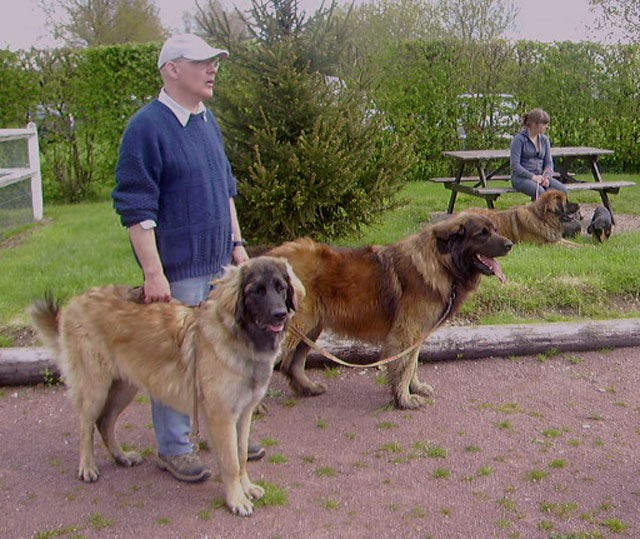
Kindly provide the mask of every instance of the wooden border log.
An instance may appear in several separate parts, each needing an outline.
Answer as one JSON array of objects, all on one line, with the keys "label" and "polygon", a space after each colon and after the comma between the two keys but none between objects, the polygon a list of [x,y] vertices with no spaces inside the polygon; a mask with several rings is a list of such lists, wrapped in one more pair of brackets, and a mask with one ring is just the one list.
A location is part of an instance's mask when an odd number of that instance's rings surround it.
[{"label": "wooden border log", "polygon": [[[635,346],[640,346],[640,318],[601,321],[473,326],[451,326],[441,327],[428,338],[420,349],[420,361],[462,359],[477,359],[495,356],[499,357],[536,354],[555,349],[561,352],[595,350],[607,347],[613,348]],[[335,355],[352,363],[362,364],[370,363],[379,359],[380,348],[325,335],[321,337],[318,344],[326,348]],[[315,352],[309,355],[308,364],[312,366],[330,364],[329,360]]]},{"label": "wooden border log", "polygon": [[[599,349],[607,347],[614,348],[640,346],[640,318],[599,321],[475,326],[449,326],[441,327],[429,337],[420,350],[420,361],[437,360],[470,359],[538,354],[554,349],[560,352],[574,352]],[[33,384],[51,381],[51,376],[59,376],[59,371],[54,363],[52,354],[46,348],[0,348],[0,386]],[[321,337],[318,343],[334,355],[355,364],[371,363],[379,359],[380,348],[358,342],[341,339],[328,334]],[[314,351],[309,357],[307,363],[311,368],[334,364]]]},{"label": "wooden border log", "polygon": [[52,353],[46,348],[25,347],[21,348],[0,348],[0,386],[7,385],[29,385],[41,383],[57,381],[60,377],[60,373],[54,361]]}]

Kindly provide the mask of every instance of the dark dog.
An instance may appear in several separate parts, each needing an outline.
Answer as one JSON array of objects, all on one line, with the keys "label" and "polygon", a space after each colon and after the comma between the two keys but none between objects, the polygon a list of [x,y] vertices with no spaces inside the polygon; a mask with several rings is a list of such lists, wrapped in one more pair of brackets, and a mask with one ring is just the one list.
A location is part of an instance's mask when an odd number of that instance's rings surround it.
[{"label": "dark dog", "polygon": [[92,288],[71,300],[62,310],[51,298],[34,303],[29,311],[42,338],[56,354],[80,417],[80,454],[79,477],[86,482],[97,481],[99,474],[93,448],[93,431],[96,426],[114,462],[127,466],[138,464],[143,459],[138,453],[123,451],[116,439],[114,427],[117,419],[140,388],[185,414],[195,412],[193,403],[206,420],[208,433],[221,473],[226,503],[233,513],[247,516],[253,512],[252,500],[262,497],[264,489],[250,481],[246,468],[249,433],[253,410],[265,395],[288,321],[305,289],[283,259],[265,258],[251,260],[240,266],[228,268],[207,300],[194,308],[176,302],[143,304],[136,300],[136,292],[125,286],[108,286]]},{"label": "dark dog", "polygon": [[612,219],[610,211],[606,208],[601,206],[596,208],[587,229],[587,233],[592,235],[595,240],[602,242],[608,239],[612,232]]},{"label": "dark dog", "polygon": [[563,228],[563,232],[562,234],[564,238],[574,237],[580,235],[582,231],[582,225],[579,219],[575,218],[570,218],[572,219],[568,219],[562,223]]},{"label": "dark dog", "polygon": [[[383,344],[381,353],[385,358],[399,353],[427,337],[441,321],[453,315],[479,283],[482,275],[496,275],[504,281],[504,275],[494,257],[506,255],[512,247],[512,241],[497,234],[491,219],[480,215],[462,214],[425,228],[420,232],[389,245],[344,249],[318,243],[306,238],[286,243],[270,251],[270,255],[287,259],[305,286],[306,294],[294,318],[294,325],[312,340],[316,340],[324,329],[365,341]],[[433,394],[433,388],[417,380],[418,347],[386,366],[396,405],[401,408],[414,408],[424,405]],[[289,334],[284,344],[281,371],[288,375],[295,391],[305,396],[317,395],[326,391],[326,386],[309,380],[304,369],[309,346]]]}]

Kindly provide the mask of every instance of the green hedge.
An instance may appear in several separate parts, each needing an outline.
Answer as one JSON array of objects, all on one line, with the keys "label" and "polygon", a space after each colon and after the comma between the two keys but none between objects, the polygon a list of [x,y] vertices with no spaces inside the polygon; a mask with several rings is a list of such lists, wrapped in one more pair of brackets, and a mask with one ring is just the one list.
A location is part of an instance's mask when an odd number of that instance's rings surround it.
[{"label": "green hedge", "polygon": [[455,40],[429,40],[401,43],[386,57],[383,77],[378,83],[374,98],[389,115],[398,129],[415,134],[419,141],[418,165],[413,169],[413,179],[451,173],[452,163],[439,154],[443,150],[474,148],[508,147],[510,141],[497,137],[496,131],[482,130],[468,132],[466,141],[456,135],[459,118],[475,115],[478,124],[487,111],[487,100],[477,99],[476,110],[463,110],[459,95],[463,93],[491,94],[506,93],[515,95],[519,114],[535,107],[542,107],[550,113],[552,121],[549,133],[555,145],[599,146],[615,150],[615,154],[603,160],[608,170],[618,172],[634,172],[640,170],[640,153],[637,149],[640,137],[640,44],[607,46],[586,42],[541,43],[525,41],[514,43],[503,41],[476,43],[470,46]]},{"label": "green hedge", "polygon": [[61,49],[49,51],[32,50],[26,53],[26,58],[39,80],[39,102],[35,117],[40,127],[45,196],[46,200],[71,202],[104,198],[113,185],[115,164],[120,137],[128,119],[141,105],[157,94],[160,84],[156,63],[159,44],[127,44],[85,49]]},{"label": "green hedge", "polygon": [[[469,45],[451,39],[400,43],[377,61],[384,65],[383,75],[369,96],[384,114],[395,134],[415,139],[415,164],[409,175],[413,180],[451,172],[451,163],[440,155],[441,150],[469,147],[505,147],[509,143],[492,132],[472,131],[464,142],[455,135],[458,121],[463,114],[484,115],[483,104],[475,111],[464,111],[457,96],[462,93],[507,93],[515,95],[520,111],[542,105],[553,117],[550,132],[554,145],[588,145],[612,148],[616,154],[603,160],[606,170],[621,172],[640,171],[640,84],[640,44],[607,46],[591,43],[492,42]],[[40,125],[46,200],[71,201],[105,197],[113,184],[113,172],[120,137],[129,117],[143,103],[157,94],[161,82],[155,66],[159,44],[131,44],[78,50],[0,52],[0,120],[4,128],[23,125],[29,111]],[[232,152],[257,142],[237,139],[230,123],[221,122]],[[222,119],[232,111],[220,107],[236,105],[232,100],[215,100],[210,104]],[[220,85],[227,84],[234,71],[234,58],[232,54],[228,71],[221,70]],[[252,155],[261,155],[259,147]]]},{"label": "green hedge", "polygon": [[29,109],[34,108],[38,98],[37,74],[24,64],[24,56],[12,52],[8,50],[0,50],[0,127],[7,128],[23,127],[28,120],[27,115]]}]

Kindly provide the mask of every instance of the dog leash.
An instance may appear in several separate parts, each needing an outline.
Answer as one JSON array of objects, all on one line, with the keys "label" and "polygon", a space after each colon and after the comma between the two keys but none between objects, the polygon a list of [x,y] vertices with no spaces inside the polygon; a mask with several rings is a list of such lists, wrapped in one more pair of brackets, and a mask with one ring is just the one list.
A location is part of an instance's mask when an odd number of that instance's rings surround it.
[{"label": "dog leash", "polygon": [[199,435],[199,423],[198,400],[197,383],[195,354],[194,353],[193,364],[193,416],[191,432],[192,435],[197,436]]},{"label": "dog leash", "polygon": [[[198,395],[198,388],[197,365],[197,355],[195,351],[195,346],[191,346],[191,353],[192,357],[191,359],[193,367],[192,368],[193,390],[193,409],[191,429],[191,434],[195,436],[199,436],[199,418]],[[195,335],[190,338],[194,339]]]},{"label": "dog leash", "polygon": [[428,335],[434,331],[443,323],[450,313],[456,296],[455,289],[452,289],[448,304],[443,313],[436,323],[433,329],[426,333],[422,334],[420,338],[413,344],[395,355],[367,364],[356,364],[350,363],[339,358],[322,347],[308,337],[294,326],[290,325],[288,329],[309,346],[326,358],[340,365],[353,368],[369,368],[381,366],[392,362],[421,346]]},{"label": "dog leash", "polygon": [[[370,368],[384,365],[396,360],[417,348],[420,347],[428,335],[439,327],[449,315],[451,311],[456,297],[455,288],[452,288],[451,294],[447,305],[443,313],[431,331],[423,334],[415,343],[393,356],[385,358],[369,364],[354,364],[343,360],[332,354],[312,340],[292,325],[288,325],[288,329],[309,346],[331,361],[344,366],[354,368]],[[193,409],[191,435],[199,436],[198,394],[197,387],[196,354],[194,353],[192,358],[193,364]]]}]

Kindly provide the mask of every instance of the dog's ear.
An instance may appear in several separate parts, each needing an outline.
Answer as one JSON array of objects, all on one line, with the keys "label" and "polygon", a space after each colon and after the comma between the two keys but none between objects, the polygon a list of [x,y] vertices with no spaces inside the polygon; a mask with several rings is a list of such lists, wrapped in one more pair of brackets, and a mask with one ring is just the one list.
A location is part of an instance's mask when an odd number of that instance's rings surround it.
[{"label": "dog's ear", "polygon": [[566,214],[568,209],[568,199],[566,194],[558,190],[554,195],[554,202],[553,206],[554,210],[553,210],[556,214],[561,216]]},{"label": "dog's ear", "polygon": [[463,238],[465,237],[466,230],[463,222],[451,222],[449,219],[433,226],[432,232],[437,242],[437,247],[440,253],[447,254],[451,252],[453,244]]},{"label": "dog's ear", "polygon": [[215,287],[211,293],[211,297],[216,298],[218,306],[232,316],[236,315],[238,305],[242,298],[242,272],[241,267],[235,266],[225,266],[224,273],[219,279],[214,280]]},{"label": "dog's ear", "polygon": [[286,306],[288,311],[296,311],[299,303],[305,295],[306,293],[303,283],[300,280],[296,275],[291,266],[286,260],[282,260],[285,267],[285,279],[287,283],[287,291]]}]

